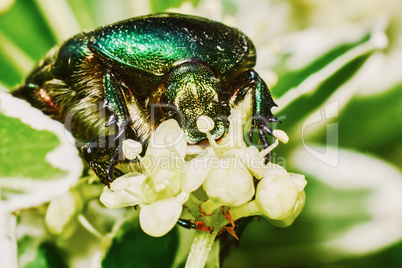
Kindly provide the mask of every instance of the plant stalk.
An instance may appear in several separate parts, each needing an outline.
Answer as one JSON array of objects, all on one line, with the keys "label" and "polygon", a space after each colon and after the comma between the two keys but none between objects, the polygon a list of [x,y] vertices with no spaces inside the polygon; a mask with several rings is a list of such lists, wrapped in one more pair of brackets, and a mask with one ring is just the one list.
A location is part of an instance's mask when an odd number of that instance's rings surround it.
[{"label": "plant stalk", "polygon": [[216,230],[211,233],[209,232],[196,230],[195,233],[193,242],[186,264],[185,268],[203,268],[205,265],[210,251],[215,240],[218,230]]}]

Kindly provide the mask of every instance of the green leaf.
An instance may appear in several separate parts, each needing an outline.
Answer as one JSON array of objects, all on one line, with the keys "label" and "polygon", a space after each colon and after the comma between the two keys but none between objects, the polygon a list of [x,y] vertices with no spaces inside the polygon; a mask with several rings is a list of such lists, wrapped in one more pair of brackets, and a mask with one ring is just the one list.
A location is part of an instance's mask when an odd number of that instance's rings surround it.
[{"label": "green leaf", "polygon": [[29,268],[61,268],[68,267],[66,263],[63,260],[62,255],[60,251],[55,244],[45,241],[41,243],[37,249],[37,254],[35,260],[29,263],[24,267]]},{"label": "green leaf", "polygon": [[154,0],[150,0],[151,7],[151,11],[154,12],[163,12],[170,8],[177,8],[181,6],[184,2],[188,2],[192,3],[193,6],[197,6],[200,0],[168,0],[164,1]]},{"label": "green leaf", "polygon": [[337,261],[335,265],[337,267],[350,267],[357,268],[378,267],[382,267],[385,265],[388,267],[402,267],[402,259],[400,258],[400,254],[402,251],[402,243],[400,242],[393,246],[384,250],[367,256],[363,256],[359,258],[354,258],[343,260]]},{"label": "green leaf", "polygon": [[94,18],[96,14],[94,14],[98,12],[98,9],[96,9],[97,12],[92,8],[96,6],[95,5],[94,2],[90,0],[69,0],[68,2],[70,7],[74,14],[82,29],[85,29],[90,30],[95,28],[101,25],[97,25]]},{"label": "green leaf", "polygon": [[0,77],[0,81],[1,83],[9,88],[13,88],[14,87],[19,83],[20,83],[23,77],[22,72],[19,70],[17,68],[1,50],[0,51],[0,73],[3,74],[8,74],[6,75],[1,75]]},{"label": "green leaf", "polygon": [[369,56],[365,54],[348,63],[324,81],[318,87],[313,93],[306,95],[301,96],[285,107],[278,115],[279,117],[286,116],[286,119],[284,120],[283,129],[290,132],[290,128],[296,126],[296,123],[318,107],[320,105],[330,96],[343,84],[349,80],[360,68],[364,63]]},{"label": "green leaf", "polygon": [[[338,124],[337,132],[332,134],[337,135],[339,141],[339,146],[345,148],[352,148],[363,152],[375,154],[398,166],[402,166],[402,142],[401,138],[402,120],[402,84],[398,84],[392,88],[377,94],[369,95],[356,95],[350,100],[345,108],[340,112],[339,117],[328,123]],[[304,140],[307,144],[312,141],[323,144],[329,143],[327,142],[328,129],[322,128],[321,130]]]},{"label": "green leaf", "polygon": [[[277,127],[287,132],[290,136],[290,142],[284,146],[279,146],[275,151],[273,155],[273,163],[282,164],[283,160],[282,156],[286,156],[294,147],[305,142],[301,134],[302,123],[304,119],[322,105],[331,95],[335,93],[337,89],[349,80],[361,67],[370,55],[365,54],[349,62],[320,84],[316,90],[312,93],[301,96],[288,105],[276,115],[283,122]],[[326,138],[326,133],[322,136]]]},{"label": "green leaf", "polygon": [[0,177],[19,177],[39,179],[48,179],[65,176],[66,172],[54,167],[48,162],[46,160],[46,154],[56,148],[60,143],[56,135],[48,131],[42,130],[36,130],[27,125],[22,123],[20,119],[8,117],[0,113],[0,159],[2,159],[0,169]]},{"label": "green leaf", "polygon": [[383,93],[367,96],[357,96],[353,98],[345,109],[340,115],[338,119],[339,123],[339,144],[343,147],[353,148],[367,152],[374,153],[391,162],[400,167],[402,166],[402,144],[401,133],[402,127],[402,84],[400,84]]},{"label": "green leaf", "polygon": [[286,60],[289,55],[285,56],[283,62],[276,67],[275,70],[279,75],[277,84],[273,86],[272,91],[275,96],[281,96],[285,93],[292,88],[296,87],[311,75],[319,71],[332,62],[332,61],[346,53],[346,52],[368,40],[371,35],[367,35],[362,38],[354,42],[350,43],[341,44],[333,48],[321,56],[314,60],[309,64],[303,68],[298,70],[293,71],[289,71],[284,67]]},{"label": "green leaf", "polygon": [[[0,28],[4,34],[26,53],[31,56],[35,60],[40,60],[48,50],[56,44],[56,42],[47,24],[35,3],[35,1],[20,1],[15,1],[10,10],[0,16]],[[3,51],[2,51],[4,53],[8,53]]]},{"label": "green leaf", "polygon": [[[2,160],[0,167],[0,184],[2,192],[2,199],[11,201],[14,197],[19,199],[19,206],[33,204],[37,204],[38,198],[44,202],[64,189],[66,190],[74,184],[82,172],[82,161],[79,157],[70,137],[65,131],[63,125],[51,119],[24,101],[13,97],[8,93],[4,92],[0,92],[0,119],[2,123],[0,126],[0,155]],[[13,195],[23,192],[27,193],[27,195]],[[48,183],[50,179],[53,183]]]},{"label": "green leaf", "polygon": [[152,237],[144,233],[140,228],[136,218],[135,222],[131,221],[127,221],[122,225],[114,238],[111,246],[108,250],[102,262],[102,267],[107,268],[118,267],[116,268],[133,267],[139,267],[143,268],[150,267],[171,267],[174,261],[178,246],[178,235],[176,227],[164,236],[158,238]]}]

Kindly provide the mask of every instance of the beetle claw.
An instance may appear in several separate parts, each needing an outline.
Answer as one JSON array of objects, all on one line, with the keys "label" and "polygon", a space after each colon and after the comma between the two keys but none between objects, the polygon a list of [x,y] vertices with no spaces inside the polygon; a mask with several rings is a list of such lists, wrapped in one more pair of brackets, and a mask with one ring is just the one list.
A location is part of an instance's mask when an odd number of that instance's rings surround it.
[{"label": "beetle claw", "polygon": [[[269,117],[268,120],[270,122],[274,122],[279,124],[282,122],[274,116],[273,115]],[[275,106],[277,106],[276,104]]]},{"label": "beetle claw", "polygon": [[110,105],[108,101],[106,100],[105,100],[102,106],[104,108],[109,108],[110,110]]},{"label": "beetle claw", "polygon": [[110,125],[117,124],[117,121],[114,115],[112,115],[109,120],[106,124],[105,127],[109,127]]},{"label": "beetle claw", "polygon": [[268,135],[273,136],[272,130],[269,125],[263,125],[262,128],[264,132],[270,134]]},{"label": "beetle claw", "polygon": [[[259,134],[259,138],[262,143],[262,146],[265,150],[265,148],[269,147],[270,143],[267,138],[266,134],[268,134],[273,137],[273,133],[271,127],[267,124],[270,122],[280,122],[279,120],[274,117],[270,117],[267,119],[256,118],[252,120],[252,125],[249,133],[250,141],[252,141],[252,139],[255,129],[257,129]],[[268,163],[271,156],[271,152],[265,156],[265,163]]]},{"label": "beetle claw", "polygon": [[260,140],[261,140],[263,144],[263,148],[265,149],[266,148],[270,145],[269,140],[268,142],[267,138],[263,129],[259,129],[258,132],[259,130],[259,134]]},{"label": "beetle claw", "polygon": [[115,150],[117,151],[113,156],[110,161],[110,164],[107,169],[107,175],[106,180],[107,178],[107,183],[110,189],[110,183],[114,181],[114,174],[113,174],[115,166],[117,165],[119,154],[119,150],[120,146]]},{"label": "beetle claw", "polygon": [[[130,122],[125,123],[118,128],[120,129],[114,140],[117,141],[121,136],[123,140],[119,143],[120,145],[116,147],[116,152],[112,157],[110,161],[110,163],[107,169],[106,184],[109,186],[112,181],[113,183],[114,177],[114,169],[117,164],[118,164],[119,160],[120,153],[123,142],[125,140],[128,138],[136,140],[138,140],[137,132],[132,127],[130,123],[132,121],[128,121]],[[136,159],[135,160],[131,160],[132,163],[136,163],[140,160]]]},{"label": "beetle claw", "polygon": [[[123,140],[125,140],[128,138],[136,140],[138,140],[137,132],[136,131],[131,125],[131,121],[123,123],[119,128],[119,131],[115,138],[115,140],[120,139],[118,138],[123,137]],[[118,123],[117,120],[116,123]]]},{"label": "beetle claw", "polygon": [[[261,140],[263,144],[263,149],[264,149],[268,148],[270,144],[265,134],[266,132],[265,128],[266,128],[264,125],[263,129],[259,129],[259,135]],[[271,158],[272,152],[270,152],[265,156],[265,160],[264,163],[267,164]],[[272,131],[271,132],[272,134]]]}]

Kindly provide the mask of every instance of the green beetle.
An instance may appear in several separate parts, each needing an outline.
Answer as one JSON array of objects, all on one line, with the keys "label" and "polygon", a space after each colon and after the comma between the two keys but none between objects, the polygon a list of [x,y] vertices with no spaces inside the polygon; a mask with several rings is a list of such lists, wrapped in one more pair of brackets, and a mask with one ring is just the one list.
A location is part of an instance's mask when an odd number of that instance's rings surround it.
[{"label": "green beetle", "polygon": [[124,159],[121,152],[121,142],[128,138],[135,139],[146,145],[152,129],[168,118],[176,119],[185,133],[189,144],[195,144],[205,139],[205,135],[197,130],[196,121],[199,116],[206,115],[214,119],[216,125],[210,134],[217,140],[227,132],[228,123],[226,119],[230,112],[230,108],[239,105],[247,96],[251,95],[253,116],[250,137],[257,128],[264,148],[269,145],[266,134],[272,134],[269,122],[280,122],[271,114],[271,109],[275,104],[265,83],[253,69],[256,61],[256,53],[254,45],[248,37],[238,30],[217,22],[198,17],[178,14],[165,13],[129,19],[88,32],[78,34],[51,51],[30,74],[23,85],[14,91],[13,95],[26,100],[49,116],[63,123],[76,139],[83,157],[103,182],[108,184],[117,176],[124,174]]}]

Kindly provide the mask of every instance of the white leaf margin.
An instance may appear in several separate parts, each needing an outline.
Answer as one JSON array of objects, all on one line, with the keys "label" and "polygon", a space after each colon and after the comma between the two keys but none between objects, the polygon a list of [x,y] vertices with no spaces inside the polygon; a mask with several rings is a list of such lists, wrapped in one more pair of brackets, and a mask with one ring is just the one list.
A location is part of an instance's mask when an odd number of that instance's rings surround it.
[{"label": "white leaf margin", "polygon": [[68,191],[72,186],[76,184],[82,172],[83,165],[73,141],[71,134],[67,132],[62,124],[50,118],[23,100],[11,96],[3,86],[0,86],[0,112],[9,117],[17,118],[34,129],[51,131],[58,137],[60,144],[57,148],[50,152],[46,156],[46,160],[53,166],[67,172],[66,176],[56,179],[43,181],[30,178],[0,178],[0,190],[4,187],[11,187],[17,184],[19,189],[24,189],[28,191],[26,194],[16,195],[6,201],[0,200],[0,254],[0,267],[16,267],[17,263],[16,234],[16,221],[11,212],[21,209],[37,206],[54,198]]}]

